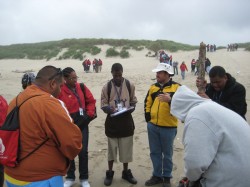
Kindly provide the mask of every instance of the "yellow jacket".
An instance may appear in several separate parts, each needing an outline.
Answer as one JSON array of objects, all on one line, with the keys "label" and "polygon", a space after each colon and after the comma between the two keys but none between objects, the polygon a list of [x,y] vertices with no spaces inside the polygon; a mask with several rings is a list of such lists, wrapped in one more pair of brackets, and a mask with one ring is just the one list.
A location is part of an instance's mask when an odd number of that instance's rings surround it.
[{"label": "yellow jacket", "polygon": [[146,121],[149,122],[153,123],[155,125],[163,127],[177,127],[178,122],[177,118],[170,114],[170,105],[171,103],[164,102],[160,102],[157,96],[161,93],[169,93],[171,97],[173,96],[180,84],[175,82],[170,79],[170,81],[164,85],[162,86],[158,83],[152,84],[146,96],[144,103],[145,104],[144,108]]}]

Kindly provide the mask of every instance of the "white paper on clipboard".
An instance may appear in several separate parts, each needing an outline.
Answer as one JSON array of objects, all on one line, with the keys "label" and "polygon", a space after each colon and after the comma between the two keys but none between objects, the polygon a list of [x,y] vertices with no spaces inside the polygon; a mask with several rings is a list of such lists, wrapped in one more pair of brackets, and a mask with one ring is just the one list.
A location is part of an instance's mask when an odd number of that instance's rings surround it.
[{"label": "white paper on clipboard", "polygon": [[112,117],[116,116],[129,111],[135,109],[133,108],[135,107],[131,106],[127,108],[124,108],[120,111],[117,112],[110,115]]}]

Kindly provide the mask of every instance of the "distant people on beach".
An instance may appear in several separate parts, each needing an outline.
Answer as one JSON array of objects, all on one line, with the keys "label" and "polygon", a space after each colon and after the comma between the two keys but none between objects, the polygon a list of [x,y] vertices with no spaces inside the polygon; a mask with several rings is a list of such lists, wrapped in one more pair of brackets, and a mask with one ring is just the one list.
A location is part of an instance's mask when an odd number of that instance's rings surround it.
[{"label": "distant people on beach", "polygon": [[175,76],[176,75],[178,75],[178,63],[179,65],[178,61],[174,61],[173,64],[173,68]]},{"label": "distant people on beach", "polygon": [[182,79],[183,81],[185,78],[185,72],[188,71],[187,67],[185,63],[185,62],[184,60],[180,66],[181,73]]},{"label": "distant people on beach", "polygon": [[157,82],[151,85],[147,93],[144,103],[145,119],[147,123],[148,137],[149,142],[150,156],[153,166],[153,170],[151,178],[145,182],[145,186],[150,186],[163,183],[163,187],[171,187],[170,180],[172,177],[173,164],[172,160],[173,154],[173,144],[177,131],[178,119],[169,113],[170,109],[171,99],[173,95],[179,86],[179,84],[171,80],[174,73],[172,67],[168,64],[163,63],[159,63],[156,68],[152,70],[156,75]]},{"label": "distant people on beach", "polygon": [[227,51],[237,51],[238,47],[238,44],[236,43],[234,44],[228,44]]},{"label": "distant people on beach", "polygon": [[207,44],[206,47],[207,48],[207,52],[216,52],[216,45],[214,44]]},{"label": "distant people on beach", "polygon": [[[132,184],[136,184],[137,182],[132,173],[131,169],[128,169],[128,163],[133,161],[133,138],[135,126],[131,113],[135,110],[137,99],[135,95],[135,87],[133,83],[123,77],[123,66],[119,63],[114,63],[111,68],[111,73],[113,78],[107,83],[103,86],[101,94],[101,108],[103,112],[107,114],[105,122],[105,133],[107,137],[108,143],[108,169],[105,176],[104,185],[109,186],[112,184],[114,173],[113,168],[113,164],[117,159],[117,154],[119,154],[119,159],[123,164],[122,178]],[[131,108],[127,112],[121,112],[129,108]],[[113,116],[115,112],[117,115]],[[120,186],[116,184],[115,186]]]},{"label": "distant people on beach", "polygon": [[160,54],[160,63],[163,63],[170,64],[170,58],[167,53],[166,54],[164,50],[163,50],[159,52]]},{"label": "distant people on beach", "polygon": [[206,73],[210,73],[209,72],[211,68],[211,63],[209,59],[209,58],[206,57],[205,60],[205,69]]},{"label": "distant people on beach", "polygon": [[195,66],[196,62],[195,59],[192,59],[191,64],[191,72],[195,73]]},{"label": "distant people on beach", "polygon": [[90,71],[91,61],[90,62],[89,58],[88,58],[84,60],[82,64],[84,69],[84,72],[88,73]]},{"label": "distant people on beach", "polygon": [[35,74],[31,72],[27,72],[29,73],[25,73],[22,78],[21,82],[22,84],[22,88],[24,89],[28,88],[26,87],[30,85],[34,82],[35,78]]},{"label": "distant people on beach", "polygon": [[250,183],[250,156],[249,150],[250,144],[250,126],[241,116],[234,112],[209,99],[203,98],[185,86],[181,86],[175,93],[172,98],[171,107],[171,114],[177,117],[180,121],[184,122],[184,128],[182,140],[184,145],[184,156],[185,176],[191,181],[196,181],[197,186],[216,187],[248,187]]},{"label": "distant people on beach", "polygon": [[[68,67],[62,70],[65,83],[61,86],[61,92],[58,98],[64,102],[68,111],[74,122],[81,130],[82,137],[81,141],[83,145],[81,151],[78,155],[79,165],[79,176],[80,182],[82,187],[90,187],[88,180],[89,176],[88,167],[88,153],[89,131],[89,124],[91,120],[95,118],[95,107],[96,101],[93,96],[93,95],[86,85],[77,82],[78,78],[76,73],[74,69],[70,67]],[[76,178],[75,174],[76,166],[74,159],[72,159],[70,164],[70,168],[68,170],[65,183],[64,182],[64,187],[71,187],[75,182],[75,178]]]},{"label": "distant people on beach", "polygon": [[38,187],[50,187],[52,186],[63,187],[63,177],[66,173],[69,166],[69,161],[74,159],[75,157],[80,151],[82,147],[82,136],[78,127],[74,124],[67,111],[62,101],[57,99],[64,81],[61,69],[53,66],[44,66],[37,74],[35,81],[10,102],[8,112],[9,112],[17,105],[28,99],[23,105],[19,113],[20,127],[20,142],[23,149],[20,149],[20,158],[25,157],[29,153],[33,151],[39,144],[43,143],[34,153],[20,162],[16,168],[5,166],[5,180],[8,187],[27,187],[31,186]]},{"label": "distant people on beach", "polygon": [[235,78],[230,75],[232,74],[226,73],[226,72],[224,68],[220,66],[215,66],[209,71],[209,75],[210,83],[207,83],[206,79],[204,82],[201,80],[197,78],[196,82],[196,86],[205,88],[205,93],[201,92],[197,92],[200,96],[205,98],[209,98],[221,105],[232,110],[237,113],[245,119],[245,115],[247,111],[246,95],[246,91],[245,87],[241,84],[237,82]]}]

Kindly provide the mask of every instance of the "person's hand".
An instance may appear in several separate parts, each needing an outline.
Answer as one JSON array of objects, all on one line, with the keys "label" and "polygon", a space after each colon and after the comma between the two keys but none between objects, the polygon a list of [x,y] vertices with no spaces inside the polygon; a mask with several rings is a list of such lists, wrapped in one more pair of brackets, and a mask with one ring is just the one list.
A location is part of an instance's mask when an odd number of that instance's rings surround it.
[{"label": "person's hand", "polygon": [[145,113],[145,121],[148,122],[152,119],[151,118],[150,112],[146,112],[148,113]]},{"label": "person's hand", "polygon": [[206,94],[206,93],[202,91],[198,91],[197,94],[201,97],[209,99],[209,98]]},{"label": "person's hand", "polygon": [[111,114],[115,112],[115,108],[111,106],[104,106],[106,107],[102,107],[102,110],[105,112],[103,113]]},{"label": "person's hand", "polygon": [[170,94],[168,93],[161,93],[163,94],[159,94],[158,97],[159,101],[162,102],[170,102],[171,100]]},{"label": "person's hand", "polygon": [[198,88],[206,88],[207,84],[207,81],[205,79],[203,80],[197,77],[196,82],[197,89]]}]

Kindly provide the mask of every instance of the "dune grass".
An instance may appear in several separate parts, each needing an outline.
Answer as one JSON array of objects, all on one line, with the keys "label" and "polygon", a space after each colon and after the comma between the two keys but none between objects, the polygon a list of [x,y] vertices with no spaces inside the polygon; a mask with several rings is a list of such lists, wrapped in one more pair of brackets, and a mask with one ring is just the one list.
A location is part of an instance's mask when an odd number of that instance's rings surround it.
[{"label": "dune grass", "polygon": [[[128,49],[141,50],[145,48],[155,53],[162,49],[166,50],[170,52],[175,52],[179,50],[187,51],[190,50],[198,49],[199,45],[195,46],[179,43],[173,41],[163,40],[158,40],[154,41],[148,40],[138,40],[116,39],[99,39],[92,38],[88,39],[66,39],[58,41],[52,41],[36,43],[24,44],[16,44],[4,46],[0,46],[0,59],[25,59],[23,58],[32,59],[44,59],[49,60],[52,58],[57,58],[57,60],[66,59],[77,59],[82,60],[86,57],[84,54],[88,53],[92,55],[96,55],[101,52],[101,48],[96,46],[106,44],[111,46],[106,52],[107,57],[119,56],[122,58],[129,58],[130,54],[129,55]],[[64,53],[58,56],[63,49],[67,49]],[[121,51],[117,50],[116,47],[120,47],[123,49]]]}]

